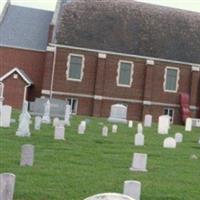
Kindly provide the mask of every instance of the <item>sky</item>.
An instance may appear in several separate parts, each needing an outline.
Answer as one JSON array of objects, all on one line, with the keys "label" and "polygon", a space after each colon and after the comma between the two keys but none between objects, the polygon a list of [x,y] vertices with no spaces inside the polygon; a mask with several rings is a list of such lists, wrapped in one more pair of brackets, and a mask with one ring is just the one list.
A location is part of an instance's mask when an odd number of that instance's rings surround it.
[{"label": "sky", "polygon": [[[150,3],[153,4],[163,5],[165,6],[178,8],[188,10],[197,11],[195,12],[200,12],[200,0],[137,0],[137,1]],[[56,0],[11,0],[12,4],[29,7],[38,8],[48,10],[54,10],[56,4]],[[2,9],[4,4],[5,4],[6,0],[0,0],[0,10]]]}]

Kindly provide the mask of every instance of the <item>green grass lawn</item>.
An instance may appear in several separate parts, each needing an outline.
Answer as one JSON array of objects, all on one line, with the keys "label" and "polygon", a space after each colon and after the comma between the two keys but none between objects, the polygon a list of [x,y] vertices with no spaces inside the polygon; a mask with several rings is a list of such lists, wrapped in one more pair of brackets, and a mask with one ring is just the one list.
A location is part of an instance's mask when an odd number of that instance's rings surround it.
[{"label": "green grass lawn", "polygon": [[[126,125],[120,124],[117,135],[111,132],[107,138],[101,136],[101,130],[102,126],[98,123],[103,122],[109,126],[109,130],[111,130],[111,124],[107,123],[104,119],[91,118],[91,123],[87,126],[86,135],[77,135],[77,127],[79,123],[85,117],[74,117],[71,122],[71,127],[66,128],[66,141],[58,141],[54,140],[54,128],[50,125],[43,125],[40,131],[34,131],[32,126],[31,128],[32,134],[30,138],[20,138],[15,136],[17,124],[12,124],[11,128],[6,129],[0,128],[0,173],[9,172],[16,174],[16,184],[14,200],[82,200],[87,197],[98,193],[109,192],[115,192],[122,193],[123,189],[123,182],[126,180],[137,180],[142,182],[142,191],[141,200],[200,200],[200,145],[196,144],[200,136],[199,129],[195,129],[190,133],[186,133],[183,126],[172,126],[169,133],[172,137],[176,132],[180,132],[184,134],[184,142],[178,145],[175,150],[162,148],[162,143],[166,135],[158,135],[156,124],[151,128],[144,129],[145,139],[145,147],[136,147],[133,145],[134,135],[136,132],[136,122],[133,129],[129,129]],[[21,147],[24,144],[31,144],[35,145],[35,161],[33,167],[19,167]],[[132,156],[134,152],[143,153],[148,153],[148,172],[134,172],[128,171],[132,161]],[[199,157],[199,160],[191,160],[190,157],[193,153]],[[15,114],[15,118],[19,117]]]}]

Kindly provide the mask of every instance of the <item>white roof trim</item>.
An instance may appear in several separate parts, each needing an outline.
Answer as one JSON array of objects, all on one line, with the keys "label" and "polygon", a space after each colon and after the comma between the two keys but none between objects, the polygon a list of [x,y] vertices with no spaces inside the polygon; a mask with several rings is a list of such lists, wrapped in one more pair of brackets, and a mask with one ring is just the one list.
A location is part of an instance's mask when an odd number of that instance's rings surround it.
[{"label": "white roof trim", "polygon": [[17,72],[28,85],[31,85],[33,83],[25,77],[24,74],[23,75],[19,68],[14,68],[1,77],[0,78],[0,82],[1,82],[12,74],[16,72]]},{"label": "white roof trim", "polygon": [[122,56],[136,58],[144,59],[148,60],[152,60],[156,61],[173,63],[178,64],[189,65],[189,67],[192,67],[192,65],[200,66],[200,63],[193,63],[180,61],[167,59],[157,58],[155,57],[143,56],[131,54],[121,53],[110,51],[105,51],[96,49],[92,49],[79,47],[67,45],[57,44],[53,43],[49,43],[50,46],[54,46],[62,48],[72,49],[76,50],[80,50],[92,52],[104,53],[106,54]]}]

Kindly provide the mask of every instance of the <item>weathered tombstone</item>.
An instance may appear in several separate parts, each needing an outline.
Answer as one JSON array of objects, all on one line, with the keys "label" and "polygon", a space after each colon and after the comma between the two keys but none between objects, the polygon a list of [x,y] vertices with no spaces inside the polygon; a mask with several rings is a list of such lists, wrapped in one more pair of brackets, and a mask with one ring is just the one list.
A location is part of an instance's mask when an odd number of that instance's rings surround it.
[{"label": "weathered tombstone", "polygon": [[175,135],[175,139],[176,143],[181,143],[183,140],[183,135],[180,133],[176,133]]},{"label": "weathered tombstone", "polygon": [[30,121],[31,117],[29,113],[27,111],[25,112],[24,112],[19,123],[18,129],[16,133],[17,136],[22,137],[30,137],[30,134],[31,136],[29,125],[30,127]]},{"label": "weathered tombstone", "polygon": [[127,123],[127,106],[125,106],[121,104],[115,104],[111,106],[110,117],[109,116],[108,121],[116,123],[116,122]]},{"label": "weathered tombstone", "polygon": [[84,134],[85,132],[85,125],[82,123],[80,123],[78,127],[78,134]]},{"label": "weathered tombstone", "polygon": [[128,122],[128,127],[131,128],[133,127],[133,122],[134,121],[130,120]]},{"label": "weathered tombstone", "polygon": [[152,125],[152,115],[148,115],[150,114],[146,115],[145,116],[144,123],[144,127],[151,127]]},{"label": "weathered tombstone", "polygon": [[84,121],[81,121],[82,126],[83,124],[84,130],[85,132],[87,124],[86,121],[82,120]]},{"label": "weathered tombstone", "polygon": [[33,166],[34,160],[34,145],[28,144],[26,144],[22,146],[21,149],[21,157],[20,166]]},{"label": "weathered tombstone", "polygon": [[11,117],[12,111],[12,107],[7,105],[3,105],[1,108],[1,114],[0,127],[6,127],[4,128],[10,127]]},{"label": "weathered tombstone", "polygon": [[124,194],[112,193],[102,193],[104,194],[99,194],[89,197],[83,200],[136,200]]},{"label": "weathered tombstone", "polygon": [[137,128],[137,133],[139,133],[143,134],[143,128],[141,123],[138,123]]},{"label": "weathered tombstone", "polygon": [[60,119],[58,118],[54,118],[53,121],[53,125],[54,127],[58,126]]},{"label": "weathered tombstone", "polygon": [[40,116],[36,116],[35,119],[34,129],[36,130],[40,130],[41,126],[42,118]]},{"label": "weathered tombstone", "polygon": [[147,154],[139,153],[134,153],[133,155],[132,166],[130,168],[131,171],[138,171],[145,172],[147,171],[146,167],[147,163]]},{"label": "weathered tombstone", "polygon": [[159,117],[158,128],[158,133],[161,134],[168,134],[168,131],[170,127],[169,128],[170,124],[170,120],[169,116],[165,115],[163,115]]},{"label": "weathered tombstone", "polygon": [[123,194],[124,194],[131,197],[132,198],[134,198],[136,200],[140,200],[141,190],[141,182],[137,181],[129,180],[124,182]]},{"label": "weathered tombstone", "polygon": [[134,142],[135,146],[144,146],[144,135],[140,133],[137,133],[135,136]]},{"label": "weathered tombstone", "polygon": [[163,143],[163,147],[166,148],[176,148],[176,143],[175,139],[171,137],[167,137],[164,141]]},{"label": "weathered tombstone", "polygon": [[186,120],[185,127],[185,131],[189,131],[189,133],[192,129],[192,119],[191,118],[187,118]]},{"label": "weathered tombstone", "polygon": [[50,101],[48,100],[45,105],[44,114],[42,118],[42,122],[46,124],[50,124],[51,123],[50,114],[50,108],[51,104],[50,106]]},{"label": "weathered tombstone", "polygon": [[21,121],[25,112],[28,112],[28,102],[26,101],[24,101],[22,107],[22,111],[19,117],[19,123]]},{"label": "weathered tombstone", "polygon": [[102,136],[107,137],[108,135],[108,127],[104,126],[102,129]]},{"label": "weathered tombstone", "polygon": [[64,120],[66,125],[69,126],[70,126],[70,116],[72,112],[71,107],[68,103],[65,108],[65,113]]},{"label": "weathered tombstone", "polygon": [[117,125],[112,125],[112,133],[117,133],[118,127]]},{"label": "weathered tombstone", "polygon": [[57,140],[65,140],[65,127],[61,125],[59,125],[55,127],[54,139]]},{"label": "weathered tombstone", "polygon": [[0,200],[13,200],[14,193],[15,187],[15,180],[16,176],[14,174],[8,173],[4,173],[0,174]]}]

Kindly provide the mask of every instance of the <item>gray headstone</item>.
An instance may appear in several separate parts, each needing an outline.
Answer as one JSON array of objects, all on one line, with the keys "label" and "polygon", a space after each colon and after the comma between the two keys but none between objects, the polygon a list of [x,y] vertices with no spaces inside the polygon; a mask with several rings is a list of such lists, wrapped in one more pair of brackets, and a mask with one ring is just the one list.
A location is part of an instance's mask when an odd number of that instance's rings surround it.
[{"label": "gray headstone", "polygon": [[49,99],[45,104],[44,113],[42,118],[42,122],[48,124],[52,123],[51,122],[50,115],[50,109],[51,105]]},{"label": "gray headstone", "polygon": [[15,187],[15,180],[16,176],[14,174],[8,173],[4,173],[0,174],[0,200],[13,200],[14,193]]},{"label": "gray headstone", "polygon": [[40,130],[42,121],[42,118],[40,116],[36,116],[35,119],[34,129],[36,130]]},{"label": "gray headstone", "polygon": [[147,170],[146,165],[147,167],[147,154],[139,153],[135,153],[134,152],[133,157],[132,165],[130,169],[132,171],[137,171],[146,172]]},{"label": "gray headstone", "polygon": [[176,133],[175,135],[175,139],[176,143],[181,143],[183,140],[183,134],[179,133]]},{"label": "gray headstone", "polygon": [[124,187],[123,192],[124,194],[133,198],[136,200],[140,200],[141,192],[141,182],[137,181],[129,180],[124,182]]},{"label": "gray headstone", "polygon": [[21,149],[21,157],[20,166],[33,166],[34,160],[34,146],[30,144],[26,144],[22,146]]}]

